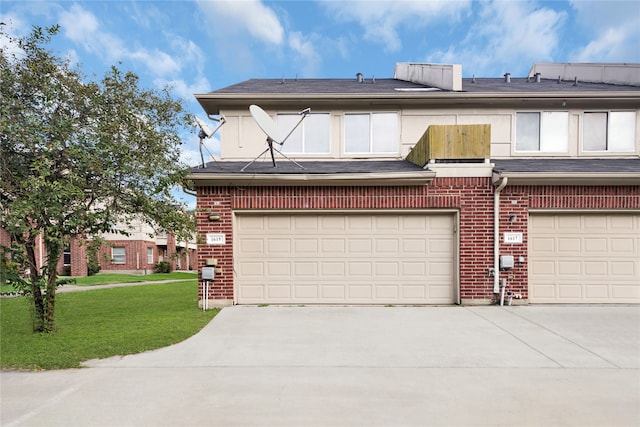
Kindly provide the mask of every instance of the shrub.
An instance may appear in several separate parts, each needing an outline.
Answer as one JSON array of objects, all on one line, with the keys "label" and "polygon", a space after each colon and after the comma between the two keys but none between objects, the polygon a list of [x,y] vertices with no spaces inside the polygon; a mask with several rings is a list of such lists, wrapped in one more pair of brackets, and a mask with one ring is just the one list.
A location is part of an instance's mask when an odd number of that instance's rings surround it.
[{"label": "shrub", "polygon": [[155,264],[154,268],[154,272],[159,273],[171,273],[172,270],[170,262],[166,261],[160,261]]},{"label": "shrub", "polygon": [[101,267],[98,262],[89,261],[87,265],[87,272],[88,276],[92,276],[96,274],[100,271]]}]

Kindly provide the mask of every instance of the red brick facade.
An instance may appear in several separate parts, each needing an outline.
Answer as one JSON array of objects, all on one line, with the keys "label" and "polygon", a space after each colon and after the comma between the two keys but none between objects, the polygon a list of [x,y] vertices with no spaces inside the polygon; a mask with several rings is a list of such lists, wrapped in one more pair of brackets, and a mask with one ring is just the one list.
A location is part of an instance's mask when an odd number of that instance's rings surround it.
[{"label": "red brick facade", "polygon": [[[497,298],[493,291],[493,279],[487,271],[494,266],[493,219],[494,188],[490,178],[436,178],[427,186],[384,187],[199,187],[197,199],[198,208],[197,221],[200,241],[204,241],[206,233],[225,233],[226,245],[212,245],[200,244],[198,248],[198,272],[208,258],[216,258],[221,272],[208,287],[209,299],[230,301],[234,299],[233,260],[233,235],[232,212],[236,210],[275,210],[336,209],[345,211],[363,209],[456,209],[459,213],[459,273],[460,297],[463,302],[486,302]],[[640,208],[640,186],[621,187],[587,186],[507,186],[502,192],[500,202],[500,232],[522,232],[523,244],[501,244],[500,252],[514,256],[516,261],[521,255],[525,261],[517,264],[507,275],[511,291],[522,294],[524,300],[528,298],[527,239],[529,209],[613,209]],[[220,215],[220,221],[210,221],[207,217],[212,212]],[[201,300],[204,293],[202,281],[199,295]]]},{"label": "red brick facade", "polygon": [[[176,246],[175,236],[169,235],[166,246],[159,246],[154,242],[150,241],[130,240],[110,241],[102,245],[98,255],[98,261],[101,267],[101,272],[123,272],[152,273],[156,262],[160,259],[170,261],[173,270],[195,270],[197,266],[196,250]],[[75,277],[87,276],[87,243],[79,239],[73,239],[69,245],[70,255],[69,264],[65,264],[65,256],[61,256],[57,265],[58,274],[63,275],[69,274]],[[113,263],[111,247],[124,247],[126,256],[124,263]],[[36,239],[36,256],[38,264],[44,263],[46,255],[39,239]],[[0,228],[0,246],[10,246],[10,234]],[[153,249],[153,262],[148,262],[147,253],[148,247]]]}]

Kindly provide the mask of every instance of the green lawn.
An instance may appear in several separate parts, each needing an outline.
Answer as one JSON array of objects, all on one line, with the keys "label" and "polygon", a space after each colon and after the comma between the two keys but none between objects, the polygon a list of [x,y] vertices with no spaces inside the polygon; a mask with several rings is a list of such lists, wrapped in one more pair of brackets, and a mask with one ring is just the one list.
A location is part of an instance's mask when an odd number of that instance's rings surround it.
[{"label": "green lawn", "polygon": [[99,274],[91,276],[81,277],[75,277],[76,281],[75,285],[84,286],[88,286],[108,284],[119,283],[129,283],[147,281],[157,281],[174,280],[193,279],[197,278],[197,272],[173,272],[171,273],[153,273],[145,275],[117,274],[113,273]]},{"label": "green lawn", "polygon": [[24,297],[0,299],[0,369],[47,369],[76,368],[85,360],[137,353],[170,345],[181,341],[195,334],[217,314],[218,309],[205,312],[197,308],[197,285],[195,281],[179,282],[61,294],[57,295],[56,316],[58,332],[51,334],[32,334],[29,300]]}]

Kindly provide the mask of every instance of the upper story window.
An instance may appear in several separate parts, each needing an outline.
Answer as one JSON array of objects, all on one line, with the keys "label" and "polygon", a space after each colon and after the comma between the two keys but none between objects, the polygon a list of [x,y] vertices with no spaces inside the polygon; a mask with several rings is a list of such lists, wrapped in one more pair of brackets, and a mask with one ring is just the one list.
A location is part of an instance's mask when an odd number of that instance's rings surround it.
[{"label": "upper story window", "polygon": [[397,153],[399,140],[398,123],[398,113],[362,113],[360,114],[345,114],[345,153]]},{"label": "upper story window", "polygon": [[[302,121],[302,122],[289,137],[284,144],[281,151],[285,153],[326,154],[330,152],[330,115],[327,113],[312,113]],[[283,137],[295,127],[301,117],[297,114],[278,114],[277,119],[278,127],[280,132],[284,132]]]},{"label": "upper story window", "polygon": [[542,112],[520,112],[516,113],[516,151],[523,152],[543,152],[564,153],[568,151],[569,116],[567,111],[546,111]]},{"label": "upper story window", "polygon": [[631,152],[635,151],[635,138],[636,116],[635,111],[619,111],[617,112],[585,112],[583,115],[583,151],[600,151],[623,152]]}]

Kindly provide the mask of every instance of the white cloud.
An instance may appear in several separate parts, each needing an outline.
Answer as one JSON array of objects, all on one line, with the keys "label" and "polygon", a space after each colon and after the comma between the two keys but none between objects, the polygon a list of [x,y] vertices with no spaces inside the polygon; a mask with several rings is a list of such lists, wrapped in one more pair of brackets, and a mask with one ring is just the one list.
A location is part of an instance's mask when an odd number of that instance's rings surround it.
[{"label": "white cloud", "polygon": [[636,1],[620,1],[594,2],[572,1],[571,4],[576,13],[576,21],[580,30],[590,38],[589,42],[575,50],[571,55],[570,60],[577,62],[640,62],[640,31],[637,20],[640,16],[640,3]]},{"label": "white cloud", "polygon": [[301,72],[303,76],[315,75],[316,72],[321,62],[320,56],[315,50],[313,41],[311,39],[307,38],[300,32],[291,32],[289,35],[289,46],[298,58],[293,61],[297,64],[302,60],[303,66]]},{"label": "white cloud", "polygon": [[207,15],[206,20],[220,36],[224,36],[226,41],[233,37],[242,36],[247,33],[254,38],[271,45],[281,45],[284,39],[284,29],[274,11],[258,0],[236,1],[202,1],[198,3],[202,11]]},{"label": "white cloud", "polygon": [[129,60],[143,64],[153,75],[164,76],[180,72],[181,67],[171,54],[157,49],[147,49],[140,47],[132,47],[121,38],[102,29],[96,16],[75,3],[67,10],[62,11],[59,17],[64,35],[74,42],[80,45],[86,50],[110,62]]},{"label": "white cloud", "polygon": [[436,20],[445,19],[456,21],[462,13],[468,9],[470,1],[466,0],[454,1],[417,1],[389,0],[370,2],[372,1],[333,1],[329,0],[322,3],[327,9],[330,15],[345,22],[355,22],[363,28],[365,39],[382,45],[386,51],[391,52],[399,51],[402,47],[402,43],[398,34],[398,28],[403,27],[409,29],[418,29],[425,28]]},{"label": "white cloud", "polygon": [[99,28],[98,22],[95,16],[75,3],[68,11],[62,11],[60,14],[60,23],[64,32],[67,37],[75,42],[80,43],[88,50],[92,50],[96,47],[92,45],[92,39],[91,35],[96,34]]},{"label": "white cloud", "polygon": [[189,84],[184,79],[174,79],[170,80],[164,79],[155,79],[153,84],[157,87],[162,87],[169,86],[173,89],[173,93],[178,97],[188,102],[195,102],[193,94],[206,93],[211,90],[211,86],[208,80],[204,77],[200,75],[193,83]]},{"label": "white cloud", "polygon": [[3,34],[0,37],[0,46],[9,58],[13,55],[20,56],[24,54],[24,51],[14,42],[11,39],[22,36],[28,33],[28,29],[25,23],[17,15],[11,14],[0,14],[0,22],[4,23],[2,30]]},{"label": "white cloud", "polygon": [[175,74],[181,72],[181,66],[176,61],[173,56],[157,49],[151,50],[140,48],[132,51],[123,51],[124,55],[129,58],[138,61],[142,63],[154,74],[163,76]]},{"label": "white cloud", "polygon": [[552,60],[554,53],[558,50],[562,25],[566,19],[566,13],[542,7],[537,7],[534,3],[495,1],[482,4],[476,22],[470,26],[464,40],[458,44],[461,48],[451,46],[447,49],[438,51],[428,56],[428,62],[462,63],[466,75],[488,76],[506,72],[523,73],[528,70],[532,62]]}]

